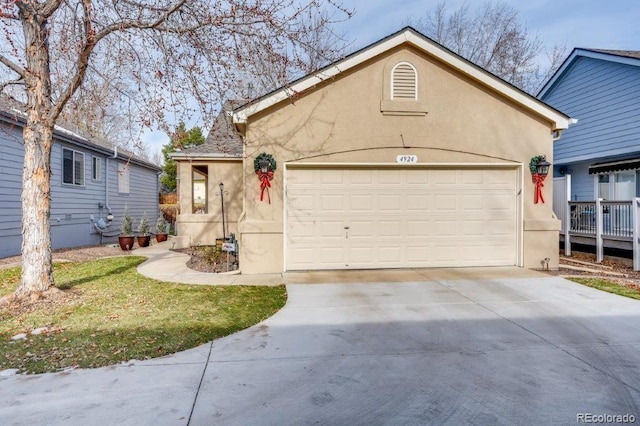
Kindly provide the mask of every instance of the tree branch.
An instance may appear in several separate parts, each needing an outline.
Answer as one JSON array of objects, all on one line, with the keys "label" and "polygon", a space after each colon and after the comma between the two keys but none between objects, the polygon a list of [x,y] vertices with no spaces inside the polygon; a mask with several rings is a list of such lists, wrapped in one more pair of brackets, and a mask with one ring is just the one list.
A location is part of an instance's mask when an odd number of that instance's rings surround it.
[{"label": "tree branch", "polygon": [[83,81],[86,74],[90,56],[95,48],[96,43],[95,34],[92,23],[92,7],[91,0],[82,0],[84,32],[84,47],[79,54],[77,62],[77,71],[65,89],[63,90],[48,114],[51,120],[55,121],[60,114],[66,104]]},{"label": "tree branch", "polygon": [[0,55],[0,63],[1,63],[10,69],[17,74],[23,79],[26,77],[26,70],[5,56],[1,54]]},{"label": "tree branch", "polygon": [[157,28],[167,21],[167,19],[182,8],[186,2],[186,0],[179,0],[175,5],[169,8],[159,17],[156,20],[146,23],[134,20],[123,21],[114,23],[104,28],[96,34],[96,43],[110,34],[115,32],[124,31],[131,29],[152,29]]},{"label": "tree branch", "polygon": [[[125,31],[129,29],[150,29],[157,28],[165,22],[172,15],[182,8],[187,0],[180,0],[171,7],[166,10],[162,15],[155,20],[145,23],[133,20],[117,22],[108,26],[96,33],[92,23],[92,7],[91,0],[82,0],[82,4],[84,15],[83,19],[85,36],[84,45],[78,56],[77,65],[77,71],[65,89],[60,94],[49,114],[49,117],[54,120],[58,117],[66,104],[73,95],[77,89],[82,83],[86,74],[90,57],[95,49],[97,43],[112,33]],[[59,0],[51,0],[52,3]]]},{"label": "tree branch", "polygon": [[46,19],[53,15],[59,7],[64,1],[65,0],[49,0],[40,7],[40,12],[42,16]]},{"label": "tree branch", "polygon": [[2,83],[0,83],[0,94],[7,86],[16,85],[24,85],[25,83],[23,79],[21,78],[19,78],[15,80],[10,80],[6,82]]}]

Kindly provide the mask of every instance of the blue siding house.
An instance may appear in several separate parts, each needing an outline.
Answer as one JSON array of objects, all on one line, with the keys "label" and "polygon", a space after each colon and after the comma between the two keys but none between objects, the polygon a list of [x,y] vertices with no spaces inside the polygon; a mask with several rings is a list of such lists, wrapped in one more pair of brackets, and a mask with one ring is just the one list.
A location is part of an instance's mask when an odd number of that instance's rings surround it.
[{"label": "blue siding house", "polygon": [[[153,224],[159,213],[158,194],[158,175],[161,169],[157,166],[122,150],[104,145],[56,126],[51,158],[51,224],[52,244],[54,249],[91,245],[115,241],[126,205],[136,225],[145,211]],[[23,115],[11,107],[10,103],[3,101],[0,105],[0,258],[18,254],[21,250],[21,195],[24,148],[22,143]],[[108,212],[115,216],[111,224],[106,220]]]},{"label": "blue siding house", "polygon": [[554,178],[571,174],[571,200],[576,201],[586,201],[601,198],[611,201],[628,201],[640,194],[640,52],[576,48],[538,94],[539,99],[579,120],[576,124],[563,131],[562,138],[554,143]]}]

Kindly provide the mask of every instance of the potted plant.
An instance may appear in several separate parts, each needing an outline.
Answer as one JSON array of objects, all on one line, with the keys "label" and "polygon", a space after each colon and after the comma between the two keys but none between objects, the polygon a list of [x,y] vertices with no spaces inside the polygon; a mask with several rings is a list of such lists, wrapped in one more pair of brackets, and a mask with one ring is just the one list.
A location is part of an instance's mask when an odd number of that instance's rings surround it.
[{"label": "potted plant", "polygon": [[121,250],[128,251],[133,249],[135,239],[133,233],[133,220],[129,213],[128,209],[125,205],[125,209],[121,224],[120,231],[120,235],[118,239]]},{"label": "potted plant", "polygon": [[167,223],[165,219],[163,214],[162,214],[158,217],[156,225],[156,240],[157,242],[161,242],[166,241],[168,237],[167,230]]},{"label": "potted plant", "polygon": [[139,234],[137,238],[139,247],[148,247],[150,243],[150,234],[149,236],[150,227],[147,216],[145,212],[141,218],[138,228],[138,232]]}]

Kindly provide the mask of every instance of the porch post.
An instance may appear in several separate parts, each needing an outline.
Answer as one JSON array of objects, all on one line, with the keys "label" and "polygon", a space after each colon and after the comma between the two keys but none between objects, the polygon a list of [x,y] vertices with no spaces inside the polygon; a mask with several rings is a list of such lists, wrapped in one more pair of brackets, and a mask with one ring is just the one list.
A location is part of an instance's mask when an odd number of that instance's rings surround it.
[{"label": "porch post", "polygon": [[563,220],[565,224],[564,230],[565,252],[565,256],[571,256],[571,243],[570,239],[571,223],[571,209],[569,203],[571,200],[571,175],[567,174],[565,177],[565,181],[566,189],[565,187],[566,200],[565,217]]},{"label": "porch post", "polygon": [[602,207],[601,203],[603,199],[598,197],[596,200],[596,207],[595,211],[596,217],[596,262],[600,264],[603,260],[603,222]]},{"label": "porch post", "polygon": [[640,236],[640,224],[638,223],[639,219],[639,210],[640,198],[633,198],[632,205],[632,212],[633,228],[632,239],[633,261],[634,271],[640,270],[640,245],[638,240]]}]

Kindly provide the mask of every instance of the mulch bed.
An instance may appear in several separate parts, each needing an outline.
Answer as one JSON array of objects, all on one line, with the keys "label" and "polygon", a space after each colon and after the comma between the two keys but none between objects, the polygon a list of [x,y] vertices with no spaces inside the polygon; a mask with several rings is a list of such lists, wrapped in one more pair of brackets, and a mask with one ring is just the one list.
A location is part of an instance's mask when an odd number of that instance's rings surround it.
[{"label": "mulch bed", "polygon": [[191,259],[187,262],[187,266],[191,269],[201,272],[214,273],[230,272],[238,269],[237,257],[234,255],[229,253],[218,251],[214,246],[201,246],[193,248],[175,249],[173,251],[184,253],[190,255]]}]

